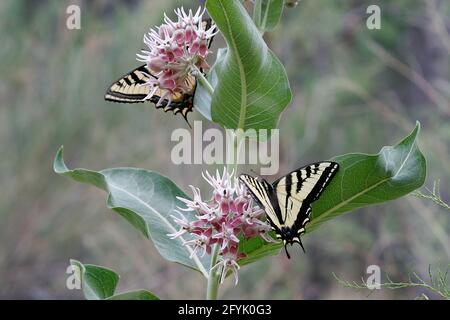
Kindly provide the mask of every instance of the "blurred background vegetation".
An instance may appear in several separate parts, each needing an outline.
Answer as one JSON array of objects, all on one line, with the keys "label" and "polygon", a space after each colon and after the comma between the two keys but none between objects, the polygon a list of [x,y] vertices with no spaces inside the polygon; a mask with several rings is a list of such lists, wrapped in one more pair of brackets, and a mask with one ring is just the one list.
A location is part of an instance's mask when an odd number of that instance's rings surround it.
[{"label": "blurred background vegetation", "polygon": [[[187,184],[204,185],[199,173],[207,167],[175,166],[168,161],[173,144],[169,138],[173,129],[186,126],[182,118],[169,116],[147,104],[131,106],[103,102],[103,95],[107,86],[125,72],[137,66],[134,54],[142,48],[142,37],[148,28],[161,22],[163,10],[170,13],[175,6],[196,7],[197,1],[163,0],[82,1],[6,0],[0,2],[0,147],[0,298],[51,299],[82,298],[81,292],[66,290],[65,283],[69,258],[109,267],[121,274],[120,289],[146,288],[165,298],[204,298],[202,277],[161,258],[154,247],[120,217],[105,207],[105,194],[93,188],[74,183],[52,173],[52,160],[59,146],[65,144],[65,158],[70,166],[97,169],[121,166],[132,166],[156,170],[171,178],[187,192]],[[450,85],[449,81],[450,25],[450,2],[442,0],[359,1],[302,0],[296,8],[285,10],[282,23],[265,39],[285,64],[295,98],[281,118],[281,174],[308,162],[350,152],[376,153],[383,145],[393,144],[412,129],[417,119],[422,123],[420,146],[428,161],[427,187],[440,178],[442,198],[449,200],[450,184]],[[333,272],[348,281],[364,278],[367,265],[376,264],[394,280],[405,280],[409,271],[415,271],[426,278],[429,266],[446,268],[450,260],[450,213],[428,201],[409,196],[390,203],[357,211],[329,222],[303,240],[308,254],[296,250],[291,261],[282,255],[266,259],[241,270],[239,286],[226,282],[221,293],[223,298],[321,299],[348,298],[367,299],[367,293],[344,288],[332,277]],[[369,298],[393,299],[412,299],[423,292],[417,289],[375,291]],[[66,9],[69,4],[80,4],[82,13],[81,30],[67,30]],[[371,3],[381,6],[382,30],[367,30],[366,9]],[[217,39],[215,47],[223,46],[223,39]],[[189,120],[202,119],[196,112]]]}]

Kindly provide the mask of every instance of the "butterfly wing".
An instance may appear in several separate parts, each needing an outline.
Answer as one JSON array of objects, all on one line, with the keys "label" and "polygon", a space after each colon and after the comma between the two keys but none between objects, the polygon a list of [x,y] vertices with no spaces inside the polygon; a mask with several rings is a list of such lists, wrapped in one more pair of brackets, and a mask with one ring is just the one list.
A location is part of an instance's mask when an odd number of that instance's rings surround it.
[{"label": "butterfly wing", "polygon": [[144,98],[150,93],[150,88],[142,85],[148,81],[148,75],[152,75],[148,68],[144,65],[143,65],[133,70],[116,81],[110,86],[105,95],[105,100],[115,102],[129,103],[133,103],[144,102]]},{"label": "butterfly wing", "polygon": [[310,221],[311,210],[311,204],[318,199],[330,182],[340,166],[336,162],[325,161],[311,164],[294,171],[274,182],[272,186],[277,198],[279,204],[281,215],[282,227],[287,227],[292,229],[296,234],[300,235],[304,233],[306,224]]},{"label": "butterfly wing", "polygon": [[[145,102],[144,98],[150,93],[150,87],[144,85],[153,74],[151,70],[145,65],[142,65],[119,79],[110,86],[105,95],[105,100],[114,102],[127,103],[140,103]],[[165,93],[163,89],[159,89],[150,99],[156,106],[156,108],[163,108],[164,112],[171,111],[175,114],[181,113],[186,120],[187,115],[193,108],[193,96],[195,92],[196,80],[194,76],[188,76],[186,80],[186,85],[191,89],[187,94],[175,93],[171,94],[172,100],[170,104],[168,104],[168,100],[164,99],[159,105],[156,105],[162,95]]]},{"label": "butterfly wing", "polygon": [[282,223],[279,206],[276,200],[276,196],[272,187],[267,181],[263,180],[259,180],[249,175],[241,174],[239,178],[245,185],[252,195],[253,197],[260,207],[264,209],[267,215],[269,221],[276,231],[280,232]]}]

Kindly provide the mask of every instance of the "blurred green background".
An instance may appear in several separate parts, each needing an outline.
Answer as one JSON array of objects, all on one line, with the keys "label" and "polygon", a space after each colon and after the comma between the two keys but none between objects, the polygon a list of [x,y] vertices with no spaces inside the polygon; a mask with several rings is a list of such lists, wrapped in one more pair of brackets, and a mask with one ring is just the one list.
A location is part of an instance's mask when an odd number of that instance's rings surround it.
[{"label": "blurred green background", "polygon": [[[60,145],[65,144],[65,157],[69,166],[97,169],[121,166],[132,166],[156,170],[171,178],[188,192],[187,184],[204,185],[200,173],[205,166],[177,166],[170,163],[171,133],[175,128],[186,126],[182,118],[169,116],[149,104],[125,105],[103,102],[103,95],[107,86],[125,72],[137,66],[135,55],[142,47],[142,37],[150,26],[161,24],[163,11],[170,13],[175,6],[197,7],[198,1],[159,0],[105,1],[2,0],[0,4],[0,147],[0,298],[21,299],[82,299],[82,293],[65,288],[69,258],[110,267],[121,275],[120,290],[146,288],[165,298],[204,298],[204,285],[201,276],[161,258],[152,244],[120,217],[105,207],[105,194],[89,186],[74,183],[52,172],[53,157]],[[417,119],[422,123],[420,146],[428,161],[427,187],[439,178],[443,198],[449,201],[450,185],[450,58],[450,2],[435,0],[362,1],[358,0],[302,0],[296,8],[285,10],[281,24],[265,38],[285,65],[295,97],[281,119],[280,174],[312,161],[350,152],[376,153],[384,145],[395,143],[412,129]],[[446,268],[450,260],[449,213],[430,202],[409,196],[390,203],[357,211],[331,221],[304,238],[307,254],[291,249],[294,259],[288,260],[282,254],[241,269],[238,287],[227,281],[221,292],[222,298],[291,299],[412,299],[421,293],[421,289],[380,290],[367,297],[367,293],[344,288],[332,277],[333,272],[347,280],[361,280],[370,264],[377,264],[395,280],[406,280],[409,271],[415,271],[426,278],[429,266]],[[377,3],[381,8],[382,30],[367,30],[366,25],[366,7]],[[66,9],[71,3],[81,6],[81,30],[68,30]],[[190,121],[202,119],[198,112],[190,115]],[[213,48],[223,46],[223,40],[218,37]]]}]

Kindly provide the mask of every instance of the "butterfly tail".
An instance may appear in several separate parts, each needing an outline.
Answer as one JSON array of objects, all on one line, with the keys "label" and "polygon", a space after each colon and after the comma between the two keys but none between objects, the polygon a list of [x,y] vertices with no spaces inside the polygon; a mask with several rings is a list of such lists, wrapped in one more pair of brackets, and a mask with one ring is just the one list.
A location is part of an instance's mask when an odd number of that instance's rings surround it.
[{"label": "butterfly tail", "polygon": [[184,119],[188,125],[191,130],[192,128],[192,127],[187,118],[187,114],[183,115],[183,117]]},{"label": "butterfly tail", "polygon": [[304,253],[306,253],[305,249],[301,241],[302,240],[296,240],[295,242],[299,244],[301,247]]}]

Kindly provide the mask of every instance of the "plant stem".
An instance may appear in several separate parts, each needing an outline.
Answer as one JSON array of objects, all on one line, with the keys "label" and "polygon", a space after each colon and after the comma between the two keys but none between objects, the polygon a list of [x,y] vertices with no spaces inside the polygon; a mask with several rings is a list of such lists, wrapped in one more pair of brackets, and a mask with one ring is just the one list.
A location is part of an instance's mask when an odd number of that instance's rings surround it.
[{"label": "plant stem", "polygon": [[192,64],[192,68],[194,71],[195,76],[197,79],[203,86],[207,90],[210,95],[211,96],[212,96],[214,92],[214,88],[213,87],[201,71],[199,70],[197,66],[193,65]]},{"label": "plant stem", "polygon": [[219,249],[219,246],[216,244],[213,249],[213,251],[211,255],[211,261],[209,274],[207,284],[207,292],[206,299],[209,300],[216,300],[218,296],[219,282],[220,279],[217,268],[214,268],[217,262]]}]

